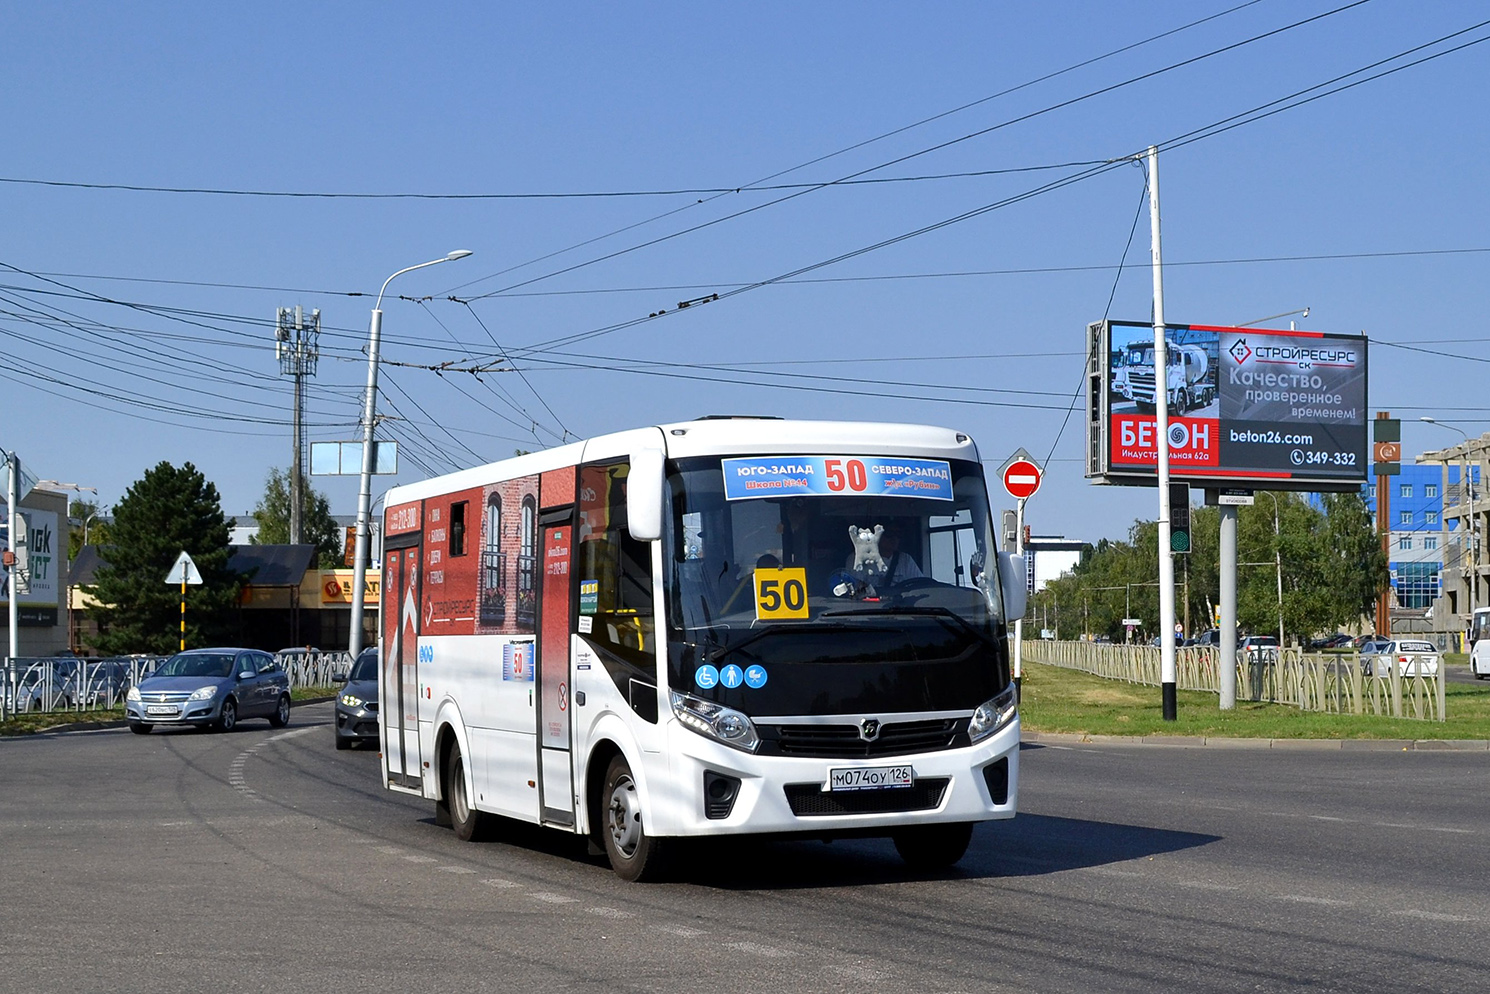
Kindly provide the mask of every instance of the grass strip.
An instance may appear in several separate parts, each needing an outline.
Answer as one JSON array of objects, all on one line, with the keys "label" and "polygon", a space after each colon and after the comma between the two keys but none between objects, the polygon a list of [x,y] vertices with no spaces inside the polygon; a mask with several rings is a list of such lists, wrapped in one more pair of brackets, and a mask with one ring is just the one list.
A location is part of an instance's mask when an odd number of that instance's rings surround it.
[{"label": "grass strip", "polygon": [[1021,725],[1028,731],[1100,735],[1137,736],[1155,735],[1287,739],[1490,739],[1490,684],[1446,684],[1446,722],[1303,711],[1294,706],[1238,700],[1234,710],[1221,711],[1217,694],[1179,690],[1177,697],[1177,721],[1163,721],[1160,689],[1097,677],[1081,671],[1027,662],[1022,670]]}]

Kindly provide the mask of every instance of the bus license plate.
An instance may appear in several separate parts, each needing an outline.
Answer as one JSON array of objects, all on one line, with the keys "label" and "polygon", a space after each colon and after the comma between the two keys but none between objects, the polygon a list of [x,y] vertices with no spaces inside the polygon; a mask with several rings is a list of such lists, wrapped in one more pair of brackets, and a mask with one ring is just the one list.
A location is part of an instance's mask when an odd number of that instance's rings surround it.
[{"label": "bus license plate", "polygon": [[833,791],[845,791],[908,787],[914,784],[914,772],[910,765],[864,768],[834,768],[829,771],[828,790]]}]

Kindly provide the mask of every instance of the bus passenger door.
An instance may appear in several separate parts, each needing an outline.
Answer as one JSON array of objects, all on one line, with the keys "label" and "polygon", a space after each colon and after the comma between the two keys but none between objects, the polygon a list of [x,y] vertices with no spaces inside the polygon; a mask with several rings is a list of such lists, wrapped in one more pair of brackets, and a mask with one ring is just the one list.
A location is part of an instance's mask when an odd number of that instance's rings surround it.
[{"label": "bus passenger door", "polygon": [[570,666],[572,621],[571,572],[574,532],[572,506],[544,512],[541,520],[542,538],[542,575],[540,609],[540,636],[538,640],[538,731],[541,820],[547,824],[572,827],[575,823],[571,735]]},{"label": "bus passenger door", "polygon": [[419,790],[422,786],[418,718],[419,675],[418,670],[419,576],[420,546],[416,544],[402,549],[385,549],[380,607],[384,623],[383,680],[384,700],[379,704],[383,723],[382,736],[390,786]]}]

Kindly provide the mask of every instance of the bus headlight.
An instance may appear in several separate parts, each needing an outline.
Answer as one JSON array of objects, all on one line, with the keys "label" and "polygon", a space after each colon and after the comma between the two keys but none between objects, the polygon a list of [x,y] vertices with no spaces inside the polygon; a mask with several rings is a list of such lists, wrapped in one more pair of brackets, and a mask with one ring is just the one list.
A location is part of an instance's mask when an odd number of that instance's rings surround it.
[{"label": "bus headlight", "polygon": [[1017,707],[1015,701],[1015,688],[1012,684],[1006,690],[978,707],[971,718],[968,730],[970,742],[975,743],[1002,729],[1017,715]]},{"label": "bus headlight", "polygon": [[683,725],[700,734],[743,751],[753,752],[759,744],[759,738],[751,720],[742,713],[715,703],[673,691],[670,695],[672,709],[675,716]]}]

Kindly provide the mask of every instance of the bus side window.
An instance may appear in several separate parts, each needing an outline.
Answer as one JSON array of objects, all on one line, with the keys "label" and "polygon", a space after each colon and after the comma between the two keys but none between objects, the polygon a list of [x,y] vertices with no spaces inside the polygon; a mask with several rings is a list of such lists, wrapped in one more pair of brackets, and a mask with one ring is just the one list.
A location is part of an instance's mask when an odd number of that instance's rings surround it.
[{"label": "bus side window", "polygon": [[579,615],[592,617],[588,638],[601,650],[603,661],[624,698],[636,698],[631,686],[634,680],[655,687],[656,651],[652,593],[651,553],[649,544],[632,539],[627,526],[625,484],[629,463],[623,460],[613,463],[580,467],[578,567],[581,590]]}]

